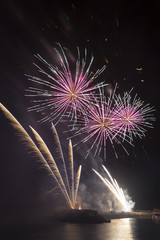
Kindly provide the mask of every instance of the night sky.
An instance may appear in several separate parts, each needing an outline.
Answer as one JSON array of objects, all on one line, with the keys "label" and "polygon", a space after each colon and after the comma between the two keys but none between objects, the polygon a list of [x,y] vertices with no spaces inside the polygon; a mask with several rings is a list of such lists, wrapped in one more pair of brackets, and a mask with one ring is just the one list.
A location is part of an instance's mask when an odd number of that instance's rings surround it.
[{"label": "night sky", "polygon": [[[0,59],[1,74],[0,101],[19,121],[31,135],[29,125],[33,126],[44,138],[50,145],[50,123],[45,123],[40,125],[37,121],[41,118],[37,113],[27,111],[31,101],[25,95],[25,89],[30,85],[25,74],[35,75],[36,69],[32,66],[35,60],[34,55],[38,53],[46,59],[50,59],[57,42],[59,42],[75,56],[77,45],[83,50],[87,48],[89,53],[93,53],[94,58],[93,70],[101,67],[106,63],[106,70],[97,81],[104,81],[113,85],[118,82],[118,91],[122,93],[134,87],[133,94],[137,94],[145,103],[149,103],[156,108],[155,114],[156,120],[153,124],[154,128],[147,131],[145,139],[135,139],[135,147],[128,147],[129,155],[125,155],[121,148],[117,150],[120,158],[116,159],[110,147],[108,148],[106,165],[123,187],[128,189],[129,194],[136,203],[134,209],[147,209],[160,208],[160,201],[159,178],[160,174],[159,149],[159,102],[160,98],[159,89],[160,76],[159,71],[159,46],[160,40],[159,1],[149,1],[144,4],[140,1],[85,1],[85,4],[80,1],[39,1],[5,1],[1,7],[0,22],[0,51],[1,55]],[[50,189],[51,181],[46,175],[44,170],[39,168],[38,164],[29,156],[26,150],[1,112],[0,117],[1,124],[0,139],[0,153],[1,165],[0,169],[1,195],[0,205],[2,214],[0,218],[2,222],[7,223],[29,221],[48,214],[56,204],[53,194],[45,194]],[[88,179],[96,177],[90,169],[96,164],[97,159],[81,160],[81,148],[79,152],[75,153],[78,161],[83,164],[82,182],[87,185]],[[63,135],[60,127],[58,131],[61,139]]]}]

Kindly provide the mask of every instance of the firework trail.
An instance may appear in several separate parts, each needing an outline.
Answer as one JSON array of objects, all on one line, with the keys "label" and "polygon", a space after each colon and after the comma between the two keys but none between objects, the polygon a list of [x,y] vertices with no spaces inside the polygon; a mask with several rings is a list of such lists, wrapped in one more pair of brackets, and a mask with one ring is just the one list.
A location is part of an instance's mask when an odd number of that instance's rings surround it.
[{"label": "firework trail", "polygon": [[[69,144],[69,159],[70,171],[67,175],[67,169],[65,173],[67,176],[65,176],[64,181],[57,166],[48,148],[43,140],[37,132],[32,128],[31,128],[35,136],[39,148],[42,153],[46,158],[46,159],[57,179],[65,196],[71,208],[74,208],[77,194],[78,188],[77,188],[79,184],[78,184],[80,180],[81,166],[79,166],[80,171],[79,169],[77,173],[74,180],[74,164],[73,159],[72,144],[70,139]],[[56,130],[53,124],[52,125],[52,131],[54,128],[54,134],[56,134],[55,139],[59,140]],[[71,181],[69,189],[67,190],[66,186],[68,186],[68,179],[68,175],[71,177]],[[60,155],[63,156],[63,155],[62,151]],[[63,165],[63,169],[66,169],[66,165],[65,168]],[[65,160],[63,163],[64,166],[65,162]],[[76,189],[75,187],[76,184]]]},{"label": "firework trail", "polygon": [[105,178],[94,169],[92,169],[95,173],[109,189],[114,195],[116,197],[123,207],[123,210],[127,211],[131,211],[132,207],[131,207],[129,202],[126,199],[123,191],[122,188],[120,188],[116,180],[112,178],[111,174],[109,172],[105,167],[106,166],[102,165],[104,170],[109,178],[110,180],[110,181],[106,178]]},{"label": "firework trail", "polygon": [[77,198],[77,194],[79,186],[80,179],[82,166],[80,164],[78,171],[77,172],[77,176],[76,174],[77,178],[76,176],[75,186],[75,190],[74,201],[74,205],[75,203]]},{"label": "firework trail", "polygon": [[69,182],[67,171],[66,164],[65,162],[63,153],[61,145],[58,134],[55,127],[53,123],[51,123],[51,129],[53,133],[54,138],[56,146],[56,152],[58,152],[60,160],[62,161],[62,171],[65,177],[66,186],[68,187],[68,191],[70,191],[70,187]]},{"label": "firework trail", "polygon": [[[49,150],[47,146],[39,134],[31,127],[30,127],[35,137],[37,144],[37,146],[34,142],[29,135],[22,126],[10,112],[1,104],[0,103],[0,108],[3,112],[7,119],[9,119],[10,123],[16,131],[18,135],[27,148],[29,148],[31,154],[32,153],[36,155],[38,161],[48,170],[49,174],[53,177],[57,184],[61,192],[66,200],[68,204],[71,208],[74,208],[77,195],[80,178],[81,169],[81,165],[80,165],[77,173],[74,180],[72,181],[75,181],[75,186],[76,186],[73,190],[73,196],[68,192],[66,187],[67,183],[65,182],[64,181],[58,168],[54,159]],[[72,145],[70,140],[70,144],[69,146],[72,150]],[[74,165],[72,169],[74,172]],[[54,128],[53,124],[51,128]],[[59,139],[57,135],[56,139]],[[61,153],[61,156],[63,156],[63,153]],[[55,134],[57,134],[57,133],[55,130]],[[72,172],[72,176],[74,176],[73,174]]]},{"label": "firework trail", "polygon": [[50,171],[48,172],[52,172],[50,168],[47,163],[42,154],[33,141],[29,135],[26,131],[13,115],[0,103],[0,108],[2,112],[3,112],[5,116],[9,121],[12,127],[13,127],[17,134],[20,139],[25,146],[26,147],[30,149],[30,153],[34,153],[38,160],[38,161],[42,162],[45,167]]},{"label": "firework trail", "polygon": [[[28,148],[32,151],[30,152],[36,155],[38,161],[42,164],[43,168],[44,166],[54,178],[62,192],[64,193],[64,192],[60,184],[52,170],[51,166],[50,165],[43,156],[41,152],[37,147],[31,138],[22,126],[10,112],[1,104],[0,103],[0,108],[3,112],[7,119],[9,119],[10,123],[16,131],[18,134],[18,135],[27,148]],[[68,202],[68,200],[65,194],[64,195],[65,197]]]},{"label": "firework trail", "polygon": [[70,199],[65,185],[61,175],[54,159],[45,143],[39,134],[30,126],[31,129],[35,137],[39,149],[45,158],[48,164],[52,170],[52,171],[56,177],[57,180],[60,185],[63,192],[65,196],[68,200],[70,204],[71,205],[72,205]]},{"label": "firework trail", "polygon": [[[81,58],[79,48],[78,49],[78,55],[75,68],[75,73],[73,74],[70,69],[70,65],[63,49],[59,43],[60,52],[56,49],[54,49],[58,57],[60,68],[58,66],[54,66],[49,63],[38,54],[34,56],[42,63],[47,70],[43,70],[38,64],[34,64],[37,68],[39,72],[43,75],[44,79],[34,76],[26,75],[30,81],[36,84],[40,85],[40,88],[30,87],[26,91],[29,93],[25,95],[31,97],[35,97],[38,99],[32,101],[36,104],[28,109],[28,111],[34,111],[43,113],[49,111],[50,113],[40,120],[40,122],[49,121],[56,121],[57,124],[65,114],[66,115],[72,118],[76,121],[77,113],[84,115],[86,114],[86,108],[88,108],[88,104],[91,100],[91,93],[97,89],[98,85],[91,85],[94,79],[95,79],[105,70],[105,66],[98,70],[93,74],[90,70],[94,57],[92,56],[90,60],[88,67],[87,64],[87,51],[85,48],[85,54],[84,58]],[[103,86],[103,83],[99,84]]]},{"label": "firework trail", "polygon": [[126,137],[129,137],[130,141],[133,141],[133,136],[137,138],[137,136],[141,138],[145,136],[146,128],[152,128],[152,123],[150,122],[156,120],[153,116],[153,112],[155,111],[154,107],[150,107],[150,105],[148,104],[144,104],[144,101],[137,97],[137,95],[136,95],[132,98],[130,94],[132,90],[132,88],[130,92],[125,92],[122,98],[119,93],[115,98],[115,103],[117,106],[118,111],[116,111],[115,118],[115,123],[119,129],[119,133],[123,134],[122,135],[123,141]]},{"label": "firework trail", "polygon": [[71,179],[71,183],[70,186],[71,184],[71,189],[72,199],[74,202],[74,177],[73,166],[74,168],[73,163],[73,152],[71,140],[70,138],[69,143],[69,167]]}]

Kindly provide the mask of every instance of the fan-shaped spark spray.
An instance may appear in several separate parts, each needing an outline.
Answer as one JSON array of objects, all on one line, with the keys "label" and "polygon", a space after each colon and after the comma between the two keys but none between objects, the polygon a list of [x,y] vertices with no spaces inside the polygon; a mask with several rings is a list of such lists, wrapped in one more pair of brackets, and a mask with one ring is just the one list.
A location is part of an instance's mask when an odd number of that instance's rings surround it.
[{"label": "fan-shaped spark spray", "polygon": [[[71,187],[69,187],[69,181],[67,181],[68,177],[69,177],[65,166],[64,167],[65,162],[64,159],[62,160],[63,166],[63,170],[65,169],[65,176],[63,177],[52,155],[47,146],[39,134],[31,127],[30,127],[35,137],[37,144],[37,146],[27,132],[11,113],[1,104],[0,103],[0,108],[3,112],[7,119],[9,119],[10,123],[18,134],[23,144],[29,149],[31,153],[36,155],[37,159],[48,171],[54,179],[57,184],[57,186],[63,195],[67,202],[70,207],[73,208],[75,207],[75,203],[76,201],[79,184],[82,166],[80,165],[78,169],[77,174],[75,174],[75,179],[74,176],[74,168],[73,153],[72,156],[72,168],[70,169],[70,173],[72,181]],[[63,159],[63,155],[58,136],[54,126],[52,124],[52,129],[54,129],[53,133],[56,135],[54,139],[57,139],[57,144],[59,149],[60,155]],[[70,139],[69,146],[69,151],[72,152],[72,144]],[[72,189],[72,192],[69,190]],[[64,173],[63,171],[61,172]]]},{"label": "fan-shaped spark spray", "polygon": [[123,189],[119,187],[118,183],[117,183],[116,179],[113,179],[111,175],[104,165],[102,165],[103,168],[109,179],[105,178],[94,169],[92,169],[95,173],[109,189],[114,195],[121,204],[123,208],[123,210],[127,211],[131,211],[132,207],[128,201],[126,199]]}]

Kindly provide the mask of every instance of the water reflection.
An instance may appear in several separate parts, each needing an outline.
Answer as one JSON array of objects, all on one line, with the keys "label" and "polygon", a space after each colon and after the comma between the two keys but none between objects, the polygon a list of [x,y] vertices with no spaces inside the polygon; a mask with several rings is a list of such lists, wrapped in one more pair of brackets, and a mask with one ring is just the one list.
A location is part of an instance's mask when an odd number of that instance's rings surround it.
[{"label": "water reflection", "polygon": [[51,239],[51,235],[53,236],[50,232],[49,236],[45,238],[46,240],[57,239],[62,240],[60,239],[67,240],[96,240],[129,240],[134,239],[133,236],[132,231],[133,219],[115,219],[117,220],[112,220],[111,223],[97,224],[63,224],[59,227],[59,231],[57,227],[54,231],[53,229],[54,234],[54,238],[52,237]]},{"label": "water reflection", "polygon": [[[111,223],[97,224],[71,224],[67,223],[61,224],[53,224],[53,226],[48,228],[29,229],[24,232],[18,230],[16,236],[14,235],[14,239],[19,240],[48,240],[134,240],[160,240],[160,230],[159,225],[155,224],[151,219],[116,219],[111,221]],[[9,239],[13,239],[12,236],[13,235],[10,231],[9,236],[11,237]],[[5,236],[4,240],[8,239],[8,238]]]},{"label": "water reflection", "polygon": [[[112,220],[112,225],[111,223],[109,231],[110,235],[109,238],[111,240],[127,240],[134,239],[133,237],[132,224],[131,219],[127,218],[124,219]],[[104,234],[105,236],[105,231]]]},{"label": "water reflection", "polygon": [[83,233],[82,229],[81,229],[83,225],[77,224],[65,224],[64,227],[65,232],[66,232],[64,240],[73,240],[71,239],[75,240],[73,239],[77,240],[81,240],[85,238],[83,238]]}]

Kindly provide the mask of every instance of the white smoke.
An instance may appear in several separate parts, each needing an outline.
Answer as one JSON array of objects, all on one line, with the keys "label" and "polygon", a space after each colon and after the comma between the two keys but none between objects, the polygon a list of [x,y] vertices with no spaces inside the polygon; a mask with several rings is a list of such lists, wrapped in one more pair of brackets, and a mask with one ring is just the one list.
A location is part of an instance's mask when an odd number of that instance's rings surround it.
[{"label": "white smoke", "polygon": [[124,191],[124,194],[127,201],[128,205],[131,210],[134,208],[135,204],[135,202],[133,202],[131,197],[129,196],[128,191],[127,189],[122,190]]},{"label": "white smoke", "polygon": [[[103,211],[111,211],[109,210],[118,211],[122,211],[123,207],[119,201],[114,195],[104,184],[93,172],[91,169],[93,168],[97,170],[100,174],[104,175],[104,171],[102,169],[102,165],[103,161],[101,157],[99,156],[94,157],[93,153],[91,151],[87,159],[82,164],[82,175],[85,174],[84,178],[81,178],[78,193],[78,199],[83,209],[95,209]],[[134,207],[135,203],[134,203],[129,195],[127,190],[124,191],[124,192],[126,200],[127,200],[129,208],[131,209]],[[87,144],[83,146],[83,151],[80,152],[81,159],[85,159],[86,154]]]},{"label": "white smoke", "polygon": [[[106,188],[100,180],[96,181],[92,179],[92,184],[89,180],[86,184],[82,183],[80,184],[79,188],[78,199],[82,207],[82,209],[96,209],[104,212],[107,211],[122,211],[123,209],[122,205],[121,204],[116,198],[110,190]],[[130,207],[133,208],[135,203],[134,203],[126,192],[126,189],[125,191],[125,196]]]}]

